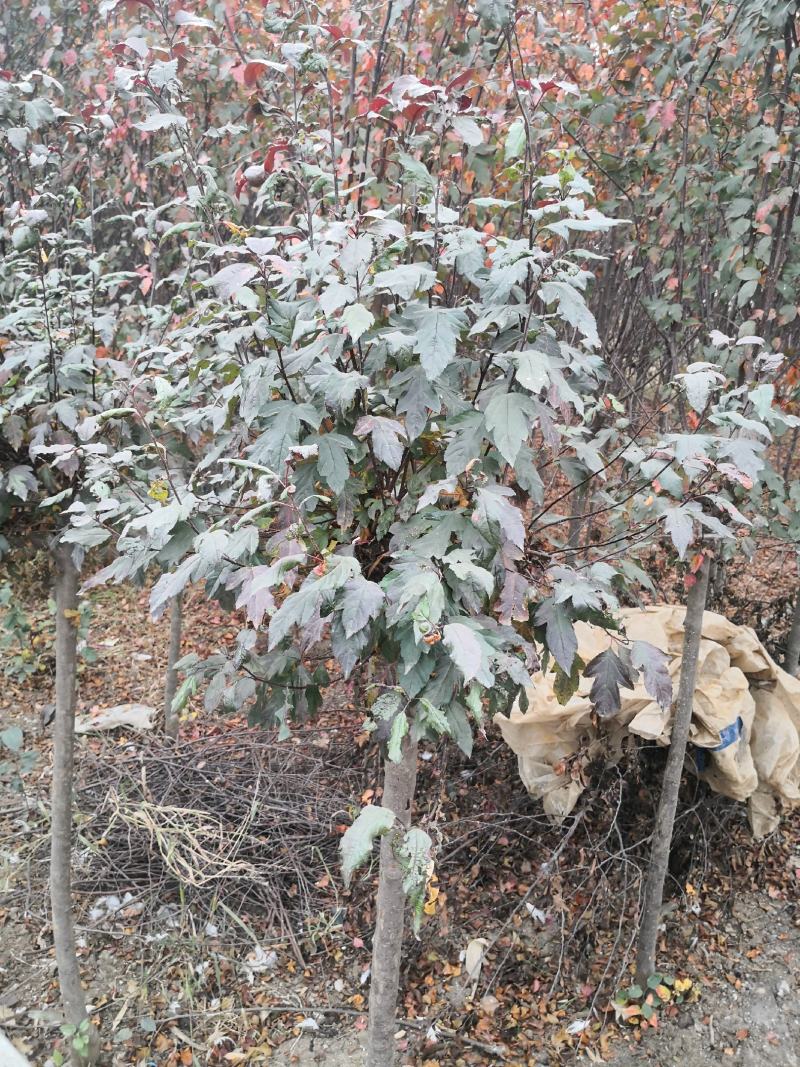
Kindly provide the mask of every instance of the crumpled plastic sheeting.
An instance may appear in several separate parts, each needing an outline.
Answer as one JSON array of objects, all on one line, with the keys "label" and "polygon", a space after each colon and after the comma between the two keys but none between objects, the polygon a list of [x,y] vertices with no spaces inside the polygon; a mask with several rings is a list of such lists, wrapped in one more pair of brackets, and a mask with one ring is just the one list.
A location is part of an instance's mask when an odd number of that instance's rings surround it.
[{"label": "crumpled plastic sheeting", "polygon": [[[748,801],[750,823],[755,837],[763,837],[778,825],[781,809],[800,803],[800,682],[776,665],[750,627],[735,625],[719,614],[705,611],[689,742],[689,763],[715,791],[739,801]],[[615,717],[604,721],[600,731],[593,723],[588,695],[592,680],[583,678],[577,692],[564,706],[559,704],[552,689],[553,675],[538,674],[528,694],[528,708],[524,713],[516,703],[509,716],[494,717],[505,740],[518,756],[520,776],[529,793],[542,799],[546,813],[560,820],[571,812],[584,788],[582,782],[573,778],[564,763],[580,751],[590,760],[601,757],[613,764],[619,761],[626,738],[632,734],[664,746],[669,746],[674,709],[662,710],[639,681],[634,690],[621,689],[621,709]],[[678,691],[685,607],[666,605],[620,612],[628,639],[647,641],[668,654],[674,694]],[[599,628],[580,623],[576,625],[579,654],[585,663],[615,642],[611,636]]]}]

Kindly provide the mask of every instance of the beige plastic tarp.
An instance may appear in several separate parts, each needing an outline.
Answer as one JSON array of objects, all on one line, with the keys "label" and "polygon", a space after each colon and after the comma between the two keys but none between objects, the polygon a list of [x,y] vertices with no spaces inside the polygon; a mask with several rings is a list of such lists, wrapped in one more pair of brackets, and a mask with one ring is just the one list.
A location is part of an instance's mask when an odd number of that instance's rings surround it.
[{"label": "beige plastic tarp", "polygon": [[[800,682],[777,666],[749,627],[735,625],[717,613],[705,612],[690,735],[691,763],[714,790],[740,801],[748,801],[751,826],[756,837],[766,835],[777,826],[782,808],[800,803]],[[573,809],[584,787],[572,758],[580,753],[589,760],[601,757],[614,764],[621,757],[626,738],[631,734],[665,746],[669,744],[674,709],[662,710],[639,682],[634,690],[621,690],[621,710],[598,729],[593,720],[588,695],[592,680],[583,678],[576,694],[563,706],[556,699],[552,685],[554,676],[538,674],[528,694],[528,707],[524,714],[516,703],[509,716],[497,715],[495,719],[507,743],[518,756],[520,776],[529,793],[542,799],[546,813],[563,819]],[[627,639],[647,641],[668,654],[674,693],[677,689],[682,653],[684,608],[667,605],[621,612]],[[585,663],[615,642],[613,637],[599,628],[580,623],[576,625],[579,654]]]}]

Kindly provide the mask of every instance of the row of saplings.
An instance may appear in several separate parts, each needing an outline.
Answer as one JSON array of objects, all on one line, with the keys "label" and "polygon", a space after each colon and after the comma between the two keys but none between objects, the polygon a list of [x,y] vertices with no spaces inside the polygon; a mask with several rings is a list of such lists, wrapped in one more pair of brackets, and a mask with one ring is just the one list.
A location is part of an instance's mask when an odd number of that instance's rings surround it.
[{"label": "row of saplings", "polygon": [[[99,1032],[89,1021],[75,947],[70,875],[74,722],[76,689],[78,577],[69,546],[61,544],[54,549],[56,577],[56,662],[51,813],[51,908],[59,983],[66,1019],[63,1029],[75,1067],[86,1067],[99,1061]],[[675,714],[652,841],[641,913],[636,966],[636,984],[626,991],[619,1006],[622,1018],[640,1012],[645,1019],[661,1002],[682,1000],[689,987],[679,981],[670,987],[656,971],[656,944],[680,783],[691,723],[694,688],[711,561],[706,556],[688,593],[682,661]],[[382,835],[370,985],[366,1067],[390,1067],[395,1061],[396,1014],[404,928],[405,894],[405,869],[397,854],[397,845],[410,826],[416,776],[417,745],[410,737],[405,737],[400,760],[385,760],[382,806],[395,814],[393,827]],[[165,698],[170,709],[175,690],[174,664],[180,649],[180,602],[173,604],[170,649]],[[174,736],[177,724],[173,716],[167,718],[167,732]],[[342,843],[347,848],[347,833]]]}]

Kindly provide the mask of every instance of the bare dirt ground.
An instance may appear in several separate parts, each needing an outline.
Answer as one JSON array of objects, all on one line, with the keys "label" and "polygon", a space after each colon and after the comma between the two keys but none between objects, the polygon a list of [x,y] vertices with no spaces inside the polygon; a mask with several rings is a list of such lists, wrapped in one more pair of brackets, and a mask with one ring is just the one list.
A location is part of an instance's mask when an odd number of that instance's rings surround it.
[{"label": "bare dirt ground", "polygon": [[[608,1001],[629,980],[638,888],[659,765],[644,764],[626,777],[601,773],[588,792],[591,807],[550,873],[540,873],[569,828],[552,827],[522,791],[508,752],[490,735],[468,760],[443,746],[420,769],[426,825],[438,843],[439,898],[417,941],[409,938],[398,1024],[400,1064],[430,1067],[506,1064],[522,1067],[583,1062],[689,1067],[728,1065],[798,1067],[800,1038],[800,846],[797,817],[760,845],[750,839],[741,807],[707,796],[688,778],[673,856],[670,905],[662,951],[665,971],[693,979],[701,997],[660,1018],[657,1027],[617,1029]],[[92,809],[98,789],[112,782],[133,797],[143,778],[154,784],[164,756],[155,735],[116,734],[80,740],[77,766],[76,913],[87,994],[103,1037],[102,1067],[248,1064],[356,1066],[365,1030],[374,871],[343,895],[337,869],[337,844],[352,803],[380,798],[377,765],[365,745],[351,691],[338,685],[319,726],[297,736],[297,758],[316,760],[326,789],[342,791],[341,813],[329,816],[298,794],[307,828],[291,828],[290,839],[315,849],[306,881],[289,872],[277,883],[289,933],[240,889],[259,857],[248,854],[238,882],[181,888],[143,837],[131,836],[131,851]],[[48,663],[34,680],[6,679],[0,697],[0,730],[18,724],[37,760],[20,791],[13,775],[0,774],[0,1025],[38,1067],[49,1067],[62,1040],[47,898],[46,866],[50,741],[39,715],[51,696]],[[159,705],[167,625],[147,622],[144,594],[117,590],[96,595],[89,639],[99,656],[81,674],[80,712],[132,700]],[[250,787],[218,754],[228,744],[259,746],[262,738],[241,720],[209,716],[197,700],[183,728],[187,755],[172,786],[217,818]],[[209,651],[231,641],[237,625],[206,607],[189,597],[185,646]],[[287,856],[278,815],[257,841],[268,881]],[[462,952],[474,937],[484,937],[492,944],[474,993],[464,990]],[[30,601],[44,615],[41,590]]]},{"label": "bare dirt ground", "polygon": [[700,1001],[674,1021],[670,1021],[635,1048],[618,1054],[613,1062],[620,1067],[674,1067],[715,1067],[738,1063],[746,1067],[760,1067],[767,1062],[777,1067],[797,1067],[800,1062],[800,927],[797,920],[798,900],[777,903],[764,896],[748,894],[734,901],[724,932],[730,949],[740,960],[728,974],[705,986]]},{"label": "bare dirt ground", "polygon": [[[748,895],[735,903],[730,921],[726,924],[730,947],[741,954],[742,963],[735,973],[707,981],[698,1002],[682,1011],[679,1016],[636,1040],[622,1034],[612,1043],[608,1060],[616,1067],[723,1067],[738,1063],[745,1067],[796,1067],[800,1062],[800,930],[792,917],[795,907]],[[315,1067],[320,1064],[338,1067],[356,1063],[361,1044],[357,1033],[320,1020],[320,1031],[300,1035],[281,1049],[272,1063],[281,1067]],[[398,1058],[402,1066],[460,1063],[453,1049],[437,1050],[434,1044],[426,1052]],[[541,1065],[568,1062],[599,1062],[589,1054],[571,1053],[567,1060],[543,1053],[542,1058],[528,1058],[517,1062]],[[493,1063],[488,1055],[482,1062]],[[508,1053],[513,1062],[513,1046]]]},{"label": "bare dirt ground", "polygon": [[[622,1035],[611,1045],[609,1060],[616,1067],[723,1067],[738,1063],[745,1067],[797,1067],[800,1062],[800,931],[794,918],[796,903],[777,903],[750,893],[735,902],[725,928],[729,948],[741,958],[734,972],[705,981],[699,1001],[637,1041]],[[322,1031],[298,1036],[273,1063],[309,1067],[319,1064],[341,1067],[356,1063],[360,1045],[355,1033],[344,1031],[332,1036],[323,1022]],[[402,1065],[458,1063],[451,1050],[443,1053],[432,1046],[425,1057],[399,1058]],[[570,1062],[546,1056],[520,1062],[539,1064]],[[589,1055],[577,1054],[577,1062],[598,1062]],[[513,1047],[508,1051],[513,1060]]]},{"label": "bare dirt ground", "polygon": [[[800,931],[793,916],[797,906],[749,895],[735,902],[726,929],[730,947],[742,957],[736,972],[704,982],[700,1000],[638,1041],[622,1034],[611,1044],[609,1060],[616,1067],[723,1067],[737,1063],[745,1067],[797,1067],[800,1062]],[[315,1067],[320,1064],[341,1067],[358,1062],[359,1036],[351,1030],[336,1030],[335,1025],[321,1020],[321,1030],[300,1035],[280,1050],[273,1063],[282,1067]],[[459,1063],[458,1054],[431,1046],[427,1052],[398,1060],[404,1065]],[[570,1061],[545,1055],[519,1062],[538,1065]],[[579,1062],[598,1062],[589,1055],[571,1054]],[[488,1055],[483,1062],[493,1063]],[[513,1046],[508,1054],[513,1059]]]}]

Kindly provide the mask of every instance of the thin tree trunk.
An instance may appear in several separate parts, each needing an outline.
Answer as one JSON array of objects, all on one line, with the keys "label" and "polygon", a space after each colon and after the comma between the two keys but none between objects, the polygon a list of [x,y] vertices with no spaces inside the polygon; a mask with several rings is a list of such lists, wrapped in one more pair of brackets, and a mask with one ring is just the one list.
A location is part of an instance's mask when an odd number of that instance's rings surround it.
[{"label": "thin tree trunk", "polygon": [[797,676],[800,671],[800,593],[798,593],[795,600],[792,622],[787,642],[786,651],[783,667],[790,674]]},{"label": "thin tree trunk", "polygon": [[656,968],[656,950],[663,898],[663,892],[667,871],[680,785],[691,721],[698,659],[710,571],[710,559],[707,555],[688,594],[684,626],[683,652],[675,715],[651,847],[639,933],[636,971],[638,983],[643,987]]},{"label": "thin tree trunk", "polygon": [[[380,868],[376,913],[376,925],[373,940],[369,1005],[369,1026],[366,1063],[368,1067],[391,1067],[395,1060],[396,1011],[402,953],[405,901],[403,886],[403,872],[394,851],[403,830],[398,829],[381,839]],[[405,831],[411,824],[411,811],[416,782],[417,743],[407,738],[400,763],[384,762],[384,788],[382,805],[392,810]]]},{"label": "thin tree trunk", "polygon": [[170,607],[170,632],[167,667],[165,680],[164,703],[165,733],[169,738],[177,738],[179,725],[177,714],[172,711],[172,706],[177,688],[177,673],[175,669],[175,663],[180,659],[182,626],[182,595],[178,594],[172,599]]},{"label": "thin tree trunk", "polygon": [[721,559],[716,558],[712,560],[709,581],[709,590],[707,596],[707,605],[710,610],[720,610],[723,605],[723,599],[725,592],[727,575],[724,563]]},{"label": "thin tree trunk", "polygon": [[798,435],[800,435],[800,427],[795,427],[792,434],[784,461],[783,472],[783,478],[788,490],[791,471],[793,463],[794,455],[798,441]]},{"label": "thin tree trunk", "polygon": [[85,1027],[78,1035],[78,1041],[88,1042],[89,1049],[72,1047],[72,1062],[82,1066],[93,1062],[96,1049],[97,1032],[88,1019],[76,951],[71,888],[72,802],[74,751],[74,723],[77,651],[78,573],[73,561],[71,546],[59,542],[53,551],[56,570],[56,640],[55,713],[53,729],[53,762],[51,796],[51,838],[50,887],[53,933],[61,998],[67,1022],[75,1027]]}]

